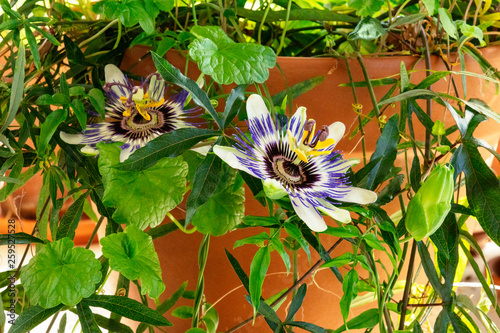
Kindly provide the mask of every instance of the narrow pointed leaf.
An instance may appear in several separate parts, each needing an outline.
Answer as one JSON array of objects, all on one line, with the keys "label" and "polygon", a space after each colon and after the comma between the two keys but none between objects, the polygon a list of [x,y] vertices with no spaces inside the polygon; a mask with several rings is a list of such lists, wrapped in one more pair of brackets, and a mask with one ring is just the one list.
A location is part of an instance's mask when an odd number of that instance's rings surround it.
[{"label": "narrow pointed leaf", "polygon": [[64,306],[61,304],[54,307],[47,309],[45,309],[39,306],[32,306],[24,310],[19,316],[16,320],[15,325],[12,325],[8,332],[9,333],[27,333],[50,317],[61,309]]}]

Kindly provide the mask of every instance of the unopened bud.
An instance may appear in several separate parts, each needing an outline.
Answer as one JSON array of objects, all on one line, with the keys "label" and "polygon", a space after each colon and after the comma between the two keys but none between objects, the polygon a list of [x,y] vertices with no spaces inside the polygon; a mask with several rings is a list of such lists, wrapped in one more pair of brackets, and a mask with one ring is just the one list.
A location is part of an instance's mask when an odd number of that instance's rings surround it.
[{"label": "unopened bud", "polygon": [[453,197],[454,189],[454,171],[452,165],[438,165],[431,173],[417,192],[415,196],[410,200],[406,214],[406,220],[405,218],[406,227],[410,234],[418,241],[434,233],[442,224],[451,208],[451,201]]}]

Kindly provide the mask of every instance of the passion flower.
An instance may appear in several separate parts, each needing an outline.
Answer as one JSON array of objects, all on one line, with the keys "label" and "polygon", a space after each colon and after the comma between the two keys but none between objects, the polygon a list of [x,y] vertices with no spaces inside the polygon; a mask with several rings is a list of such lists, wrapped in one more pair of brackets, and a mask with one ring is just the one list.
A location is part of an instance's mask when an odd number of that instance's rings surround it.
[{"label": "passion flower", "polygon": [[273,120],[262,98],[255,94],[249,97],[247,103],[248,125],[253,142],[237,135],[238,144],[233,147],[215,146],[212,151],[232,167],[246,172],[263,180],[266,185],[273,187],[265,191],[277,199],[280,195],[279,186],[288,194],[296,213],[312,230],[320,232],[326,230],[327,226],[321,214],[322,212],[343,223],[352,221],[349,212],[335,206],[332,202],[344,201],[362,204],[373,203],[378,198],[375,192],[350,186],[346,173],[351,166],[360,162],[356,159],[344,160],[340,152],[334,150],[337,143],[342,137],[345,131],[344,123],[336,122],[316,132],[316,121],[307,118],[305,107],[300,107],[286,125],[282,121]]},{"label": "passion flower", "polygon": [[89,124],[84,132],[79,134],[70,134],[61,132],[61,138],[69,144],[84,144],[83,152],[91,154],[97,154],[96,144],[100,142],[122,142],[120,158],[121,163],[125,160],[136,150],[144,146],[150,141],[161,135],[182,127],[193,127],[187,120],[195,109],[184,110],[184,105],[189,92],[184,90],[166,99],[164,98],[166,89],[165,82],[158,73],[150,74],[141,85],[135,87],[115,65],[106,65],[105,70],[105,77],[106,83],[103,87],[107,94],[106,117],[105,122]]}]

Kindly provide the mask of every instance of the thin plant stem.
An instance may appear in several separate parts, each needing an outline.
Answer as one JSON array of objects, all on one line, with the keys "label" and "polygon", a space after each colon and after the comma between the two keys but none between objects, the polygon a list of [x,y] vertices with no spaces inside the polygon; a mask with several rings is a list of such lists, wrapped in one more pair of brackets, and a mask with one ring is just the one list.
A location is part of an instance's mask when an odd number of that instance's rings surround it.
[{"label": "thin plant stem", "polygon": [[270,5],[269,3],[265,10],[262,20],[260,23],[258,31],[258,44],[261,44],[261,38],[262,28],[264,24],[270,9]]},{"label": "thin plant stem", "polygon": [[[300,278],[269,306],[273,307],[278,304],[297,288],[301,284],[312,274],[320,267],[324,260],[320,259]],[[255,317],[251,316],[237,325],[226,331],[225,333],[229,333],[236,332],[247,324],[251,322]],[[326,251],[329,255],[344,239],[340,238]],[[262,316],[258,312],[255,318]]]},{"label": "thin plant stem", "polygon": [[102,29],[91,37],[81,42],[78,46],[80,48],[94,40],[100,36],[113,25],[119,22],[119,19],[116,19],[112,21]]},{"label": "thin plant stem", "polygon": [[[358,120],[361,138],[363,157],[363,162],[365,166],[367,162],[366,154],[365,137],[365,135],[363,125],[363,120],[362,120],[360,115],[358,113]],[[346,54],[344,54],[344,60],[346,64],[347,73],[348,73],[349,80],[351,84],[352,91],[355,104],[357,106],[359,105],[358,96],[357,98],[356,90],[352,76],[352,75]]]},{"label": "thin plant stem", "polygon": [[364,66],[363,58],[361,54],[362,53],[357,52],[357,58],[362,70],[368,89],[373,106],[374,109],[376,113],[376,116],[379,117],[380,115],[380,111],[376,97],[375,93],[374,92],[372,84],[369,77],[368,72],[365,65]]},{"label": "thin plant stem", "polygon": [[116,41],[112,49],[114,49],[113,50],[117,48],[121,40],[122,29],[122,25],[120,21],[118,19],[118,30],[117,34]]},{"label": "thin plant stem", "polygon": [[291,8],[292,1],[290,0],[288,0],[286,16],[285,22],[279,46],[277,50],[276,54],[278,57],[283,47],[287,30],[289,21],[289,19]]},{"label": "thin plant stem", "polygon": [[101,225],[105,217],[106,216],[101,216],[92,232],[92,233],[85,247],[85,249],[89,249],[97,233],[97,232]]},{"label": "thin plant stem", "polygon": [[409,297],[411,290],[411,284],[412,279],[416,253],[417,242],[413,239],[412,247],[410,255],[410,260],[407,274],[406,279],[405,287],[403,295],[402,306],[399,325],[399,330],[403,330],[405,322],[405,316],[409,301]]},{"label": "thin plant stem", "polygon": [[197,229],[197,227],[195,226],[189,230],[184,227],[169,211],[167,214],[167,215],[174,224],[183,232],[187,234],[191,234],[195,232]]},{"label": "thin plant stem", "polygon": [[52,317],[51,322],[50,322],[48,327],[46,331],[46,333],[49,333],[53,326],[56,320],[62,309],[59,309]]},{"label": "thin plant stem", "polygon": [[191,1],[192,12],[194,24],[194,26],[197,26],[198,25],[197,21],[196,10],[194,0]]}]

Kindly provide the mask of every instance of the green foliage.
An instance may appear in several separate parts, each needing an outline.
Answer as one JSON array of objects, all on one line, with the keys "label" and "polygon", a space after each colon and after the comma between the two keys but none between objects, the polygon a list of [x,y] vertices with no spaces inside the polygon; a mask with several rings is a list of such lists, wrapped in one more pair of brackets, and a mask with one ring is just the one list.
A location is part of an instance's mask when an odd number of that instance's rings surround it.
[{"label": "green foliage", "polygon": [[[214,194],[209,197],[204,204],[198,207],[191,221],[191,222],[200,232],[216,236],[222,235],[231,230],[243,220],[245,209],[244,205],[245,197],[244,195],[245,191],[241,184],[235,189],[235,181],[236,177],[230,177],[229,179],[221,180],[221,183],[215,183],[216,188]],[[195,179],[194,186],[196,186],[196,174]]]},{"label": "green foliage", "polygon": [[269,73],[268,69],[274,67],[276,63],[276,56],[272,49],[260,45],[245,43],[236,43],[229,38],[220,27],[206,27],[196,26],[190,31],[198,38],[189,45],[189,54],[197,62],[200,69],[205,75],[209,75],[217,82],[223,84],[230,84],[234,82],[235,84],[261,83],[265,82],[269,77]]},{"label": "green foliage", "polygon": [[25,289],[26,293],[32,304],[40,306],[45,309],[53,308],[61,303],[68,306],[73,306],[79,303],[83,298],[88,297],[94,292],[96,283],[101,279],[100,264],[95,257],[93,252],[82,248],[74,247],[74,243],[69,238],[64,238],[55,242],[44,245],[40,251],[32,258],[28,264],[21,272],[21,280]]},{"label": "green foliage", "polygon": [[141,285],[141,294],[148,294],[151,298],[156,299],[164,292],[165,286],[162,279],[160,263],[153,244],[152,238],[134,225],[129,225],[123,233],[113,234],[101,239],[103,255],[110,259],[110,268],[123,274],[127,279],[132,280],[140,279]]},{"label": "green foliage", "polygon": [[[160,224],[167,213],[178,205],[182,200],[185,187],[188,168],[186,163],[182,161],[182,157],[171,158],[167,157],[159,160],[153,167],[139,172],[119,170],[113,167],[119,160],[120,151],[119,144],[98,144],[100,153],[99,162],[99,170],[103,177],[103,182],[105,189],[103,203],[108,206],[117,208],[113,214],[113,219],[119,223],[133,224],[141,229],[148,227],[154,227]],[[169,184],[169,187],[158,186],[164,182]]]}]

